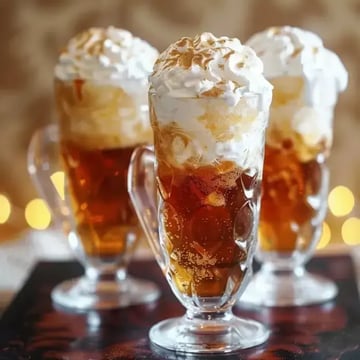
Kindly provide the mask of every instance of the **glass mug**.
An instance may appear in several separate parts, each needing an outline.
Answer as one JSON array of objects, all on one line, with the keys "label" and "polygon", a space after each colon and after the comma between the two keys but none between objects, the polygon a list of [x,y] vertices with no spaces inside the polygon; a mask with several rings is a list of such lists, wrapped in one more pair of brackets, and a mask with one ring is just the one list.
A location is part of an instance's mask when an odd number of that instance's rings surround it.
[{"label": "glass mug", "polygon": [[[149,334],[152,343],[168,350],[190,353],[206,353],[229,352],[263,343],[269,336],[268,329],[256,321],[239,318],[233,315],[231,308],[243,291],[252,273],[251,266],[257,238],[258,206],[263,159],[264,137],[267,115],[261,108],[260,95],[246,95],[237,106],[229,106],[224,100],[216,98],[171,98],[150,93],[150,116],[154,134],[154,147],[144,146],[135,150],[132,156],[129,169],[128,188],[135,210],[157,260],[173,292],[187,311],[183,317],[165,320],[153,326]],[[235,126],[241,126],[241,146],[233,152],[223,144],[226,151],[209,162],[202,162],[207,155],[190,156],[184,160],[187,153],[200,148],[200,140],[209,135],[209,129],[191,130],[193,124],[183,131],[175,124],[195,121],[190,118],[187,109],[201,106],[204,110],[205,121],[215,120],[214,126],[223,126],[221,133],[225,136],[228,129],[225,124],[231,120]],[[162,106],[175,106],[174,119],[167,125],[161,126]],[[157,194],[150,190],[146,180],[155,172],[157,187]],[[172,150],[184,140],[186,147],[178,152]]]},{"label": "glass mug", "polygon": [[[130,103],[122,90],[114,87],[98,87],[94,84],[87,84],[78,100],[79,89],[72,91],[72,84],[57,82],[56,87],[59,115],[59,124],[51,125],[37,131],[31,140],[28,157],[28,169],[39,192],[47,202],[55,220],[64,230],[77,258],[85,268],[85,276],[62,283],[53,290],[52,299],[58,305],[74,309],[103,309],[121,307],[155,300],[160,294],[154,283],[130,277],[127,273],[128,264],[134,252],[135,247],[142,233],[127,191],[127,173],[131,155],[135,146],[123,146],[118,144],[122,128],[132,121],[134,116],[148,117],[148,104],[127,107]],[[65,174],[65,199],[61,199],[50,179],[51,174],[61,169]],[[104,132],[103,124],[113,126],[118,125],[119,133],[110,131]],[[100,123],[103,128],[96,128]],[[87,95],[90,102],[86,103]]]},{"label": "glass mug", "polygon": [[[323,221],[326,215],[329,183],[329,173],[326,160],[329,150],[329,144],[324,145],[324,140],[316,142],[311,146],[306,144],[293,132],[290,138],[283,142],[282,147],[272,146],[272,139],[277,134],[268,132],[266,141],[259,228],[259,242],[256,257],[262,265],[260,271],[254,276],[241,301],[269,306],[298,306],[319,303],[335,298],[338,290],[332,281],[306,271],[305,265],[314,253],[321,235]],[[285,101],[280,85],[284,83],[284,78],[271,80],[274,86],[270,121],[280,121],[285,116],[296,118],[303,117],[302,121],[306,122],[310,130],[314,130],[314,117],[318,118],[332,133],[333,105],[314,103],[311,97],[306,98],[305,103],[294,104],[294,100]],[[292,87],[298,90],[302,82],[300,78],[288,78],[287,97],[296,99],[297,93],[292,94],[290,84],[296,84]]]}]

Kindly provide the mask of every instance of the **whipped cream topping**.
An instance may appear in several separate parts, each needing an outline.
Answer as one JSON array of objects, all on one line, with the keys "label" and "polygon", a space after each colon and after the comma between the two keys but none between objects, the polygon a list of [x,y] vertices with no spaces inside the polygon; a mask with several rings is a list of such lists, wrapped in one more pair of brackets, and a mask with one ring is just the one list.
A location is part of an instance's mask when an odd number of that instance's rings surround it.
[{"label": "whipped cream topping", "polygon": [[159,95],[165,95],[173,97],[189,98],[194,97],[220,97],[224,99],[230,104],[235,105],[245,93],[255,93],[261,95],[264,108],[268,108],[271,101],[272,85],[263,77],[263,65],[252,49],[243,45],[237,38],[217,37],[210,33],[204,33],[193,38],[184,37],[169,46],[159,57],[154,66],[154,71],[150,77],[151,88]]},{"label": "whipped cream topping", "polygon": [[333,110],[338,98],[338,94],[346,88],[348,80],[348,75],[346,69],[337,55],[324,47],[322,40],[314,33],[294,27],[285,26],[270,28],[251,37],[246,44],[252,47],[264,63],[264,73],[274,86],[273,101],[271,106],[270,119],[266,141],[269,146],[281,148],[284,140],[291,140],[294,149],[300,161],[308,161],[316,157],[320,151],[328,155],[332,144],[333,130]]},{"label": "whipped cream topping", "polygon": [[320,37],[313,33],[296,27],[285,26],[283,27],[272,27],[262,32],[253,35],[245,44],[254,49],[256,53],[264,63],[264,74],[267,79],[283,76],[299,76],[303,77],[310,83],[316,80],[319,75],[327,78],[333,80],[336,92],[342,92],[347,86],[348,78],[348,74],[344,66],[338,56],[333,52],[325,48]]},{"label": "whipped cream topping", "polygon": [[138,86],[141,80],[144,84],[149,83],[147,79],[153,68],[154,63],[158,55],[158,51],[144,40],[134,36],[129,32],[125,30],[112,27],[106,28],[91,28],[77,35],[70,40],[65,49],[61,54],[55,69],[55,77],[63,81],[76,79],[91,80],[103,84],[123,85],[124,82],[135,80]]}]

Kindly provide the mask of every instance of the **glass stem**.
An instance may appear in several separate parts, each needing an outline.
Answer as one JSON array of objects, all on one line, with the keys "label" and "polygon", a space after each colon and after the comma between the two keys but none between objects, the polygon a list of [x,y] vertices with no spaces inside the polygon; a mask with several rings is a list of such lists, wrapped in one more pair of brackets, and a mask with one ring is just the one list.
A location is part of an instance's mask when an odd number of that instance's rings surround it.
[{"label": "glass stem", "polygon": [[233,315],[231,309],[225,310],[227,311],[207,312],[196,312],[192,310],[188,309],[185,316],[187,320],[194,321],[192,320],[199,321],[207,321],[205,322],[214,321],[225,321],[230,319]]},{"label": "glass stem", "polygon": [[279,277],[285,276],[290,277],[288,276],[295,277],[300,277],[304,275],[306,270],[303,264],[299,264],[293,267],[287,266],[277,266],[276,264],[266,263],[260,268],[262,272],[268,275]]},{"label": "glass stem", "polygon": [[100,268],[98,268],[90,266],[86,268],[85,275],[88,281],[95,283],[97,282],[104,281],[108,281],[123,282],[126,280],[127,276],[127,270],[124,266],[119,268],[113,265],[108,265],[110,266],[103,266]]}]

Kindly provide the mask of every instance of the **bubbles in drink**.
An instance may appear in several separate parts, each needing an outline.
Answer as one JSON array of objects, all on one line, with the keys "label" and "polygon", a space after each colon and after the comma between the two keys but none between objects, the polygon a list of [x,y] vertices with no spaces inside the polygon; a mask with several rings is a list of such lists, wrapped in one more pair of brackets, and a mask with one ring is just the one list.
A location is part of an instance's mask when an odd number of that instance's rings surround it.
[{"label": "bubbles in drink", "polygon": [[[249,241],[254,230],[255,205],[258,198],[259,190],[255,191],[257,182],[257,171],[249,176],[233,163],[228,161],[223,163],[195,168],[191,167],[183,168],[162,168],[162,161],[158,165],[158,181],[161,192],[162,225],[164,230],[164,242],[169,255],[171,277],[178,290],[184,294],[200,297],[222,296],[231,282],[233,290],[240,283],[244,272],[235,269],[239,268],[238,264],[246,259],[246,249],[238,244],[237,240]],[[244,183],[247,189],[252,190],[250,198],[246,193]]]},{"label": "bubbles in drink", "polygon": [[163,215],[162,222],[166,233],[169,238],[169,243],[176,245],[180,242],[183,232],[183,217],[179,216],[173,206],[166,202],[163,205],[161,210]]},{"label": "bubbles in drink", "polygon": [[199,208],[192,216],[190,222],[190,236],[195,242],[191,245],[202,257],[211,256],[216,257],[218,251],[228,242],[233,242],[232,235],[232,230],[230,214],[224,206],[212,206],[206,205]]},{"label": "bubbles in drink", "polygon": [[254,226],[254,211],[252,203],[250,201],[243,204],[243,205],[238,212],[235,218],[234,225],[234,231],[239,242],[240,241],[246,241],[251,235],[251,231]]},{"label": "bubbles in drink", "polygon": [[307,227],[313,222],[318,215],[320,200],[322,195],[323,177],[321,170],[321,163],[317,159],[307,162],[301,162],[291,150],[276,149],[266,146],[265,161],[262,188],[262,199],[260,215],[260,222],[259,239],[261,249],[265,251],[282,251],[291,252],[296,249],[305,250],[310,246],[313,235]]}]

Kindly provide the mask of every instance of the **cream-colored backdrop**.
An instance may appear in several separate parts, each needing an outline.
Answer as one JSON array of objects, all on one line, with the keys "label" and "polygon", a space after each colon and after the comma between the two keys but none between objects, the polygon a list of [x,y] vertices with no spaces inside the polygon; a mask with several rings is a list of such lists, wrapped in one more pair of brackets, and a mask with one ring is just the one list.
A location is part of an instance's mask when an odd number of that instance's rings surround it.
[{"label": "cream-colored backdrop", "polygon": [[[335,142],[330,162],[332,186],[343,184],[349,187],[358,195],[360,190],[360,103],[357,90],[360,86],[359,64],[360,60],[360,0],[354,0],[164,0],[0,0],[0,40],[2,46],[0,60],[0,193],[5,193],[20,210],[24,208],[27,202],[37,196],[26,172],[26,152],[30,137],[34,129],[54,120],[52,93],[52,69],[59,50],[73,34],[90,26],[106,26],[110,24],[127,29],[150,42],[161,51],[169,43],[184,35],[191,35],[204,31],[210,31],[218,35],[238,36],[243,42],[253,33],[269,26],[286,24],[304,27],[318,33],[324,40],[326,46],[336,51],[344,61],[350,74],[349,88],[340,98],[335,126]],[[10,231],[26,225],[19,210],[16,217],[11,222]]]}]

